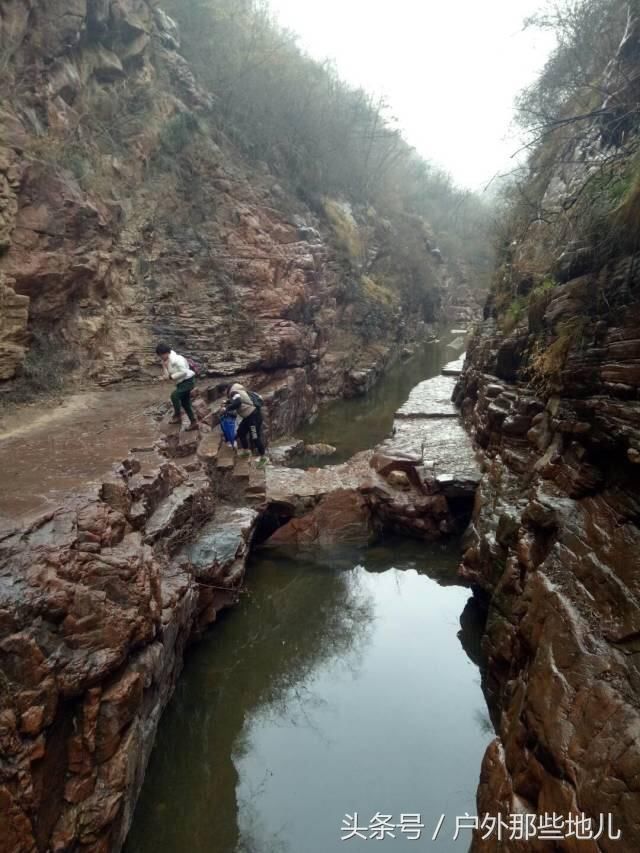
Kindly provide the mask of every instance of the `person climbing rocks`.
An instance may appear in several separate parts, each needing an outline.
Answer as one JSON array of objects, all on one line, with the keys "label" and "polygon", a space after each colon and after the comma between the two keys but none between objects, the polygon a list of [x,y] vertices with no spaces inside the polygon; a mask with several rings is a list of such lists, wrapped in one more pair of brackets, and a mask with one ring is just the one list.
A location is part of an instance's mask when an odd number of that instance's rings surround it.
[{"label": "person climbing rocks", "polygon": [[236,437],[242,449],[242,455],[250,455],[249,438],[260,456],[258,464],[262,468],[267,462],[262,435],[262,415],[261,411],[262,399],[254,392],[250,392],[241,383],[234,383],[227,387],[227,400],[224,411],[229,414],[236,413],[240,419],[240,423],[237,429]]},{"label": "person climbing rocks", "polygon": [[160,357],[162,362],[163,378],[176,382],[176,387],[170,396],[174,411],[174,416],[169,422],[173,424],[182,424],[181,408],[187,415],[191,424],[186,431],[198,430],[199,426],[191,404],[191,392],[195,386],[195,373],[190,367],[187,359],[174,351],[171,347],[164,343],[160,343],[156,348],[156,352]]}]

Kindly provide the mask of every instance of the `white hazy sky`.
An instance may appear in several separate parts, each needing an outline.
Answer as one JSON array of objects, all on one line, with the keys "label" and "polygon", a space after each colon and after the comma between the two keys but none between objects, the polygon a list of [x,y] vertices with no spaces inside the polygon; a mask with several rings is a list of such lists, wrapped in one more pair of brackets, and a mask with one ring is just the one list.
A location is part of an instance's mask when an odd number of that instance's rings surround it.
[{"label": "white hazy sky", "polygon": [[522,20],[540,7],[542,0],[269,0],[272,8],[282,25],[298,34],[300,46],[317,59],[332,58],[344,80],[386,97],[408,141],[424,156],[444,167],[459,185],[481,190],[496,172],[514,165],[510,157],[522,143],[511,125],[515,95],[536,77],[554,43],[550,34],[523,30]]}]

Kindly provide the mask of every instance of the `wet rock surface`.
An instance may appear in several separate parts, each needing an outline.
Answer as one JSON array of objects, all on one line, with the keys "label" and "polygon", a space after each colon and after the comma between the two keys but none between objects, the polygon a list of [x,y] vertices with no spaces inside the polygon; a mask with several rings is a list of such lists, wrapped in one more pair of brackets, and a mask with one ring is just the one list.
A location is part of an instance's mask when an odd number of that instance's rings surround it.
[{"label": "wet rock surface", "polygon": [[[478,798],[478,812],[586,813],[599,826],[599,815],[610,813],[622,840],[555,841],[558,851],[633,850],[639,847],[640,761],[637,640],[640,623],[640,546],[639,483],[635,462],[640,444],[636,375],[638,290],[635,258],[614,264],[597,275],[603,305],[596,309],[591,297],[596,275],[558,285],[550,292],[538,329],[504,335],[490,316],[474,339],[454,396],[483,458],[483,471],[460,571],[465,580],[482,589],[490,601],[483,650],[486,657],[485,688],[499,736],[485,755]],[[553,345],[558,324],[575,324],[578,316],[592,330],[562,342],[566,351],[552,373],[540,374],[547,364],[536,355]],[[544,850],[544,841],[514,842],[505,848],[476,837],[473,850]]]},{"label": "wet rock surface", "polygon": [[267,545],[298,544],[327,544],[357,539],[366,543],[374,530],[401,532],[431,540],[461,530],[469,516],[474,495],[481,475],[471,443],[450,401],[456,378],[440,376],[420,383],[397,413],[392,436],[373,450],[357,454],[345,464],[310,469],[274,468],[267,471],[265,500],[267,506],[289,520],[272,536]]},{"label": "wet rock surface", "polygon": [[[468,468],[455,466],[445,441],[441,456],[436,433],[458,425],[448,412],[440,417],[408,416],[396,418],[396,435],[375,450],[358,454],[346,463],[321,469],[257,468],[255,460],[240,458],[224,441],[210,411],[219,405],[215,384],[204,384],[196,401],[202,427],[197,433],[160,423],[150,447],[144,441],[102,482],[34,521],[0,535],[0,659],[3,676],[0,711],[0,737],[5,757],[0,782],[0,802],[11,827],[0,839],[0,850],[12,853],[40,848],[120,850],[127,832],[152,747],[158,721],[180,673],[185,647],[215,620],[219,611],[237,601],[255,532],[271,525],[265,546],[294,545],[299,547],[365,543],[381,530],[395,530],[430,540],[460,530],[469,516],[474,486],[469,439],[462,432]],[[266,406],[287,398],[292,384],[277,379],[265,391]],[[446,386],[436,377],[433,394],[421,386],[421,398],[441,411]],[[436,462],[427,464],[416,446],[429,442]],[[405,430],[411,430],[410,451]]]},{"label": "wet rock surface", "polygon": [[426,380],[415,387],[406,402],[396,411],[396,418],[443,418],[447,417],[458,418],[458,412],[451,399],[453,387],[450,377],[444,375]]},{"label": "wet rock surface", "polygon": [[[442,374],[445,376],[459,376],[462,372],[464,366],[464,362],[466,357],[466,353],[463,353],[458,359],[448,362],[442,369]],[[455,335],[455,332],[451,333]]]},{"label": "wet rock surface", "polygon": [[3,533],[0,539],[0,670],[2,674],[0,733],[3,754],[0,793],[3,822],[0,849],[8,853],[46,849],[120,850],[128,830],[162,710],[172,695],[187,643],[214,621],[219,611],[237,600],[258,515],[254,509],[221,502],[206,461],[177,464],[155,450],[135,451],[92,495],[82,496],[24,527]]}]

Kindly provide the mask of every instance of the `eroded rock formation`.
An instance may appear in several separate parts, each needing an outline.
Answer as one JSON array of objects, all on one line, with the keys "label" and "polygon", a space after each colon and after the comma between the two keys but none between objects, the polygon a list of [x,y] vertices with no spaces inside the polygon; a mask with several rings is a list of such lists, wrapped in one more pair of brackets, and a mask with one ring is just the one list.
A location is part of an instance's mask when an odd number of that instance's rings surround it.
[{"label": "eroded rock formation", "polygon": [[1,684],[0,741],[2,756],[0,850],[15,853],[45,849],[119,850],[124,841],[162,711],[172,693],[187,643],[217,617],[218,611],[236,600],[257,515],[254,510],[216,503],[209,479],[200,470],[190,473],[152,452],[133,455],[91,500],[81,500],[34,523],[31,527],[5,536],[0,544],[0,660]]},{"label": "eroded rock formation", "polygon": [[[472,523],[466,538],[461,575],[491,598],[484,647],[487,656],[486,687],[499,737],[486,754],[478,800],[479,812],[587,813],[598,827],[600,813],[611,813],[624,841],[555,841],[558,850],[633,850],[640,846],[638,819],[640,812],[640,711],[637,657],[640,626],[640,404],[638,396],[640,345],[640,259],[634,254],[545,290],[542,301],[534,295],[520,324],[509,334],[490,316],[472,342],[455,397],[485,460]],[[496,839],[476,840],[475,850],[544,850],[546,841],[497,843]]]},{"label": "eroded rock formation", "polygon": [[[31,853],[37,849],[118,851],[124,842],[161,715],[180,673],[185,647],[238,598],[254,533],[272,533],[266,545],[324,545],[367,542],[374,530],[393,529],[431,540],[466,524],[478,475],[468,437],[454,462],[446,447],[438,469],[423,466],[423,432],[428,426],[458,423],[454,412],[444,408],[442,379],[435,379],[432,394],[422,383],[398,416],[406,430],[399,445],[392,438],[374,452],[363,452],[343,465],[307,471],[275,467],[266,473],[228,448],[219,428],[202,427],[201,434],[166,427],[158,449],[138,448],[92,494],[72,501],[23,528],[0,534],[0,812],[3,822],[0,844],[1,853]],[[210,412],[202,396],[196,401],[203,414]],[[447,377],[449,397],[456,378]],[[279,393],[277,383],[265,396]]]},{"label": "eroded rock formation", "polygon": [[[341,245],[346,238],[377,262],[402,244],[392,226],[369,208],[355,209],[344,200],[327,199],[313,210],[279,183],[264,164],[249,165],[214,123],[216,96],[201,87],[181,54],[177,25],[154,3],[143,0],[58,0],[54,3],[24,0],[4,4],[0,14],[0,45],[5,63],[0,118],[0,269],[12,290],[31,301],[21,301],[16,326],[0,332],[0,381],[14,377],[32,340],[47,339],[47,351],[32,350],[34,358],[51,359],[51,348],[65,352],[65,373],[102,384],[144,376],[154,362],[154,348],[160,337],[187,348],[214,376],[256,371],[303,371],[307,388],[298,415],[307,416],[316,400],[366,391],[393,355],[398,341],[425,335],[424,317],[389,302],[389,294],[363,276],[366,271]],[[450,280],[446,265],[432,257],[423,243],[429,226],[417,216],[403,223],[420,252],[421,275],[437,306],[439,290]],[[22,312],[28,304],[28,335]]]}]

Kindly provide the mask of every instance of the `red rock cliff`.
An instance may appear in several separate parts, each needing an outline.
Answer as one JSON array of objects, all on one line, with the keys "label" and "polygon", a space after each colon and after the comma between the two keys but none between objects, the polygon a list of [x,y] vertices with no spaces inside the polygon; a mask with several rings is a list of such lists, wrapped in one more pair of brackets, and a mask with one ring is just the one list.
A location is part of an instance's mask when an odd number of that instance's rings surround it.
[{"label": "red rock cliff", "polygon": [[[249,164],[215,125],[216,95],[202,89],[181,53],[178,27],[155,3],[144,0],[14,0],[0,8],[0,45],[3,61],[0,125],[0,298],[4,307],[0,330],[0,381],[20,375],[25,356],[51,365],[52,372],[103,383],[142,376],[152,363],[155,343],[165,337],[201,359],[212,374],[304,368],[318,399],[357,389],[348,373],[357,368],[381,366],[398,340],[420,334],[420,323],[434,319],[440,288],[449,281],[446,265],[430,251],[431,230],[419,216],[403,217],[401,230],[369,208],[358,208],[341,199],[324,198],[313,211],[280,183],[264,164]],[[394,275],[407,244],[432,308],[418,314],[375,278],[372,266]]]},{"label": "red rock cliff", "polygon": [[[589,175],[603,179],[612,163],[624,175],[629,167],[624,148],[612,146],[609,133],[615,119],[605,113],[565,146],[546,146],[534,156],[528,186],[546,219],[533,215],[523,239],[517,218],[481,325],[475,335],[455,397],[485,461],[461,570],[490,599],[484,645],[486,659],[485,686],[499,735],[485,755],[478,798],[479,813],[586,813],[598,826],[600,813],[611,813],[622,840],[555,840],[554,849],[569,851],[631,851],[640,848],[640,713],[638,659],[640,628],[640,258],[620,219],[620,196],[605,198],[608,207],[598,222],[599,240],[586,225],[602,213],[603,194],[590,195]],[[602,77],[603,89],[636,102],[638,24],[630,18],[620,50]],[[497,840],[476,838],[474,850],[547,850],[548,841]],[[584,198],[584,206],[572,221],[572,240],[560,224]],[[628,182],[624,204],[635,192],[634,178]],[[613,224],[615,239],[602,240]]]}]

